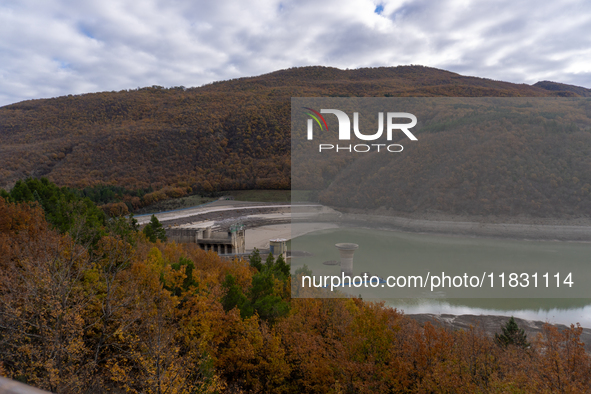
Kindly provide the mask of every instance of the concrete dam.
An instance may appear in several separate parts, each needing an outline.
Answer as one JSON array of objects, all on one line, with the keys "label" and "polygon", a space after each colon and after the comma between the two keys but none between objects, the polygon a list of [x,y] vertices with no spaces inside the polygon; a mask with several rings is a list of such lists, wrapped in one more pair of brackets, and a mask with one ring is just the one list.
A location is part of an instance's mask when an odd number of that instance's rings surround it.
[{"label": "concrete dam", "polygon": [[245,253],[245,226],[240,224],[231,225],[226,231],[213,231],[211,227],[203,228],[166,228],[166,234],[169,240],[179,243],[194,243],[198,244],[200,248],[206,251],[213,251],[219,254],[240,254]]}]

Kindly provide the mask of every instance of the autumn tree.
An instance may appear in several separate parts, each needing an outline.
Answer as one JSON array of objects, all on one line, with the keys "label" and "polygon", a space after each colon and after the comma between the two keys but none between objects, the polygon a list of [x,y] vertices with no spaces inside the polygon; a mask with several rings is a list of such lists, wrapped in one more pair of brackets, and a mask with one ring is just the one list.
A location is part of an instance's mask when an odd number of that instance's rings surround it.
[{"label": "autumn tree", "polygon": [[92,267],[92,262],[86,249],[75,243],[69,235],[62,235],[48,228],[39,207],[30,207],[26,204],[8,204],[0,197],[0,247],[3,253],[0,275],[0,354],[9,376],[41,388],[60,393],[77,393],[89,388],[92,384],[93,364],[88,362],[91,350],[85,340],[85,333],[89,323],[85,311],[95,294],[85,286],[85,280]]}]

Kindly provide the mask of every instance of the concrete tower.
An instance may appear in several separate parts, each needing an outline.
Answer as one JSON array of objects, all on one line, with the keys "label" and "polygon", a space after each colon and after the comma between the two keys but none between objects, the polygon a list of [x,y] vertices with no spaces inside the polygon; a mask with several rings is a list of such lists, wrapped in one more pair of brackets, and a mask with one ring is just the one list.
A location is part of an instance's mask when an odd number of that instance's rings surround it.
[{"label": "concrete tower", "polygon": [[341,271],[343,274],[351,276],[353,273],[353,259],[354,251],[360,246],[352,243],[339,243],[335,245],[339,251],[341,259]]}]

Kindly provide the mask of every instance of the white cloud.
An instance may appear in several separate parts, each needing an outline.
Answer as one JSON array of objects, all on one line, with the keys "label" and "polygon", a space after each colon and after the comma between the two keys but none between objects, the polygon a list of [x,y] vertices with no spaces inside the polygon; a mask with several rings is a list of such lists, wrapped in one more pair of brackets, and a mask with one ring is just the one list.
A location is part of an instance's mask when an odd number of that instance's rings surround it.
[{"label": "white cloud", "polygon": [[81,2],[62,0],[4,1],[0,6],[0,105],[31,98],[49,97],[95,91],[118,90],[152,85],[173,86],[198,86],[212,81],[259,74],[293,66],[322,65],[347,68],[420,64],[493,79],[530,83],[545,79],[591,87],[591,43],[588,33],[591,29],[591,4],[586,1],[550,2],[501,0],[492,2],[461,0],[430,1],[426,0],[329,0],[321,2],[309,0],[227,0],[207,1],[173,0],[92,0]]}]

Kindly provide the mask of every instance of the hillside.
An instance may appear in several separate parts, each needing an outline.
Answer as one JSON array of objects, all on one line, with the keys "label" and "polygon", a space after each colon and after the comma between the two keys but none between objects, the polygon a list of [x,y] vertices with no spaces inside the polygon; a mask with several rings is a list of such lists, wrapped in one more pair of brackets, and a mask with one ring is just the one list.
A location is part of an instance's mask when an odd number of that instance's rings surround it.
[{"label": "hillside", "polygon": [[[345,152],[306,153],[308,157],[296,149],[292,154],[294,187],[318,189],[321,203],[335,207],[372,210],[385,209],[407,214],[440,213],[455,215],[468,215],[513,217],[522,215],[541,218],[562,218],[589,217],[591,210],[591,101],[587,99],[577,100],[559,98],[494,100],[453,98],[449,99],[424,99],[415,107],[405,106],[422,121],[413,129],[419,141],[411,142],[403,135],[397,143],[404,145],[404,151],[398,154],[376,152],[360,154]],[[317,168],[336,168],[333,173],[316,171]]]},{"label": "hillside", "polygon": [[306,67],[283,70],[256,77],[219,82],[196,88],[173,87],[168,89],[156,86],[126,91],[97,93],[21,102],[0,108],[0,187],[10,188],[20,179],[43,176],[59,185],[81,188],[98,185],[114,185],[131,190],[142,189],[142,193],[163,190],[169,198],[197,191],[252,189],[288,189],[291,183],[290,166],[290,97],[386,97],[409,96],[515,97],[576,96],[581,93],[549,90],[546,85],[533,86],[462,76],[451,72],[419,66],[395,67],[346,70],[324,67]]},{"label": "hillside", "polygon": [[572,96],[573,93],[582,97],[591,97],[591,90],[582,87],[549,81],[540,81],[533,85],[547,90],[555,92],[560,95],[567,97]]},{"label": "hillside", "polygon": [[0,164],[0,187],[10,187],[16,180],[31,176],[45,176],[60,185],[83,187],[99,183],[114,184],[138,188],[152,185],[157,189],[166,185],[187,184],[206,189],[211,185],[224,188],[289,187],[289,99],[293,96],[539,96],[555,94],[540,88],[462,76],[441,70],[415,66],[406,67],[348,70],[320,67],[308,67],[280,71],[258,77],[219,82],[195,89],[150,87],[129,91],[96,93],[22,102],[0,108]]}]

